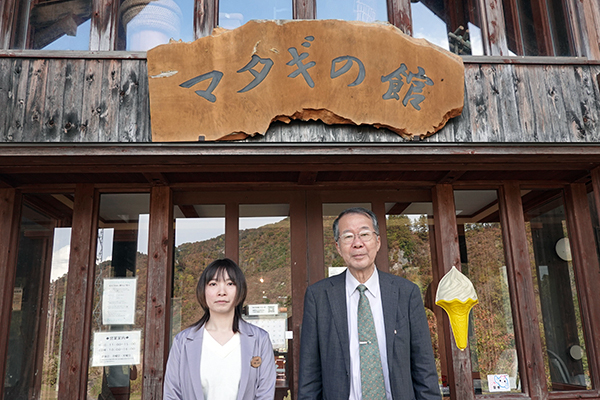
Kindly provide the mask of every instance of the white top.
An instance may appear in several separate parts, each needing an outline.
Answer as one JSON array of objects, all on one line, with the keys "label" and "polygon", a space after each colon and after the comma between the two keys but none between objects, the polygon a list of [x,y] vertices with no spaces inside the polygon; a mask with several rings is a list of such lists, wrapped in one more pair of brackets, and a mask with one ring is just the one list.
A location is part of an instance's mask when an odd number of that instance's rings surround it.
[{"label": "white top", "polygon": [[[360,355],[357,324],[357,316],[360,293],[356,288],[360,284],[352,274],[347,269],[346,276],[346,296],[350,351],[350,393],[349,400],[361,400],[362,396],[361,385],[360,360]],[[378,270],[376,268],[374,273],[364,284],[367,288],[365,294],[369,301],[374,321],[381,358],[387,400],[392,400],[387,359],[385,329],[381,296],[380,290]]]},{"label": "white top", "polygon": [[201,383],[205,400],[236,400],[238,392],[241,375],[241,352],[240,335],[238,331],[227,343],[222,346],[205,330],[202,346],[202,356],[200,362],[200,373]]}]

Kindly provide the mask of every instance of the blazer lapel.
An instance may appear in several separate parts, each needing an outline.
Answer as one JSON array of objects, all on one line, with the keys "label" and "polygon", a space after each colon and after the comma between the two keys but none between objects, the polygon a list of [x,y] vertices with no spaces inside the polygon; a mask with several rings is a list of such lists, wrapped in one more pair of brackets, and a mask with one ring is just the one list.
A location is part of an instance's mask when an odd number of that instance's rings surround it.
[{"label": "blazer lapel", "polygon": [[330,279],[331,286],[326,290],[330,305],[334,322],[336,329],[339,334],[339,341],[341,346],[347,372],[349,373],[350,369],[349,339],[347,313],[345,280],[347,271]]},{"label": "blazer lapel", "polygon": [[[393,285],[387,274],[379,272],[379,278],[381,294],[386,340],[386,345],[388,364],[388,369],[390,368],[393,351],[393,342],[396,334],[395,329],[399,298],[399,290],[397,286]],[[390,371],[391,376],[392,371]]]},{"label": "blazer lapel", "polygon": [[203,336],[205,331],[203,326],[199,329],[188,336],[185,348],[190,377],[190,380],[194,394],[194,399],[203,399],[203,393],[200,376],[200,362],[202,355],[202,350]]},{"label": "blazer lapel", "polygon": [[252,357],[258,355],[254,353],[256,338],[250,329],[246,326],[246,322],[240,320],[239,325],[240,333],[241,355],[241,378],[238,391],[237,399],[241,400],[246,390],[251,366],[250,364]]}]

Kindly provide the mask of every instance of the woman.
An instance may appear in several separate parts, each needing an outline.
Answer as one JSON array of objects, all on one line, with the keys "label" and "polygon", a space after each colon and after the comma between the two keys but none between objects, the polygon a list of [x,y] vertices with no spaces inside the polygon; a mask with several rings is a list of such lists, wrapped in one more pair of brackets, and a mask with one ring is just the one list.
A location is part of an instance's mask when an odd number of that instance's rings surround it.
[{"label": "woman", "polygon": [[163,400],[264,400],[274,399],[276,373],[272,346],[267,332],[241,319],[243,303],[247,292],[246,282],[243,273],[236,263],[226,258],[213,261],[201,274],[196,290],[196,296],[205,314],[198,322],[178,334],[173,341],[166,368]]}]

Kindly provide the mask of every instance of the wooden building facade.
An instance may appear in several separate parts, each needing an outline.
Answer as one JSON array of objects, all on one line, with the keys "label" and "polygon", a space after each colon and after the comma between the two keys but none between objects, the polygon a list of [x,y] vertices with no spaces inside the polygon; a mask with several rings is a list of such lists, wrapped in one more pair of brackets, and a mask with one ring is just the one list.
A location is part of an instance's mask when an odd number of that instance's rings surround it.
[{"label": "wooden building facade", "polygon": [[[0,375],[6,377],[0,399],[161,399],[164,369],[172,335],[195,315],[188,295],[200,268],[215,257],[225,256],[240,262],[250,280],[256,278],[254,303],[278,303],[293,337],[280,352],[277,399],[295,392],[305,287],[327,276],[337,262],[331,250],[331,220],[343,209],[357,204],[374,210],[381,222],[382,247],[377,262],[379,268],[415,280],[422,290],[431,328],[442,393],[454,400],[479,399],[600,399],[600,221],[600,4],[595,0],[544,0],[384,1],[387,20],[410,36],[416,31],[411,10],[420,3],[444,21],[452,49],[461,54],[465,65],[464,111],[431,137],[408,140],[388,130],[369,126],[327,125],[317,121],[272,124],[266,134],[232,142],[152,143],[146,51],[129,51],[123,7],[130,1],[102,0],[4,0],[0,6],[0,340]],[[481,299],[471,318],[470,346],[464,351],[457,350],[446,315],[433,302],[438,280],[455,265],[473,281]],[[139,359],[108,365],[96,359],[98,333],[141,332]],[[111,278],[135,278],[132,315],[107,322],[103,291]],[[205,37],[220,23],[219,0],[192,0],[193,38]],[[47,50],[46,45],[89,22],[88,49],[75,51]],[[254,228],[245,228],[252,219],[273,217],[259,240],[281,240],[285,249],[268,253],[265,245],[241,245]],[[292,19],[317,19],[319,1],[288,0]],[[463,27],[470,23],[481,31],[483,55],[474,54]],[[219,226],[214,236],[183,238],[189,230],[207,230],[215,220]],[[277,267],[263,267],[274,255],[282,257]],[[495,386],[494,379],[507,379],[507,387]]]}]

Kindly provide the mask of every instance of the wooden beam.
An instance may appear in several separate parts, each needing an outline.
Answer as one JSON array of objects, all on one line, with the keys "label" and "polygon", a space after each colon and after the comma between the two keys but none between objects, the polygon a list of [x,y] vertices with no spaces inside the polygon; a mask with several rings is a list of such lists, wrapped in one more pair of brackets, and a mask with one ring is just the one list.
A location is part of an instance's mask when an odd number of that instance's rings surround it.
[{"label": "wooden beam", "polygon": [[14,19],[17,14],[17,0],[4,0],[0,6],[0,49],[9,49],[11,46],[11,40],[14,33]]},{"label": "wooden beam", "polygon": [[170,184],[165,174],[158,172],[150,172],[148,173],[143,173],[143,175],[148,181],[150,183],[154,185],[166,185]]},{"label": "wooden beam", "polygon": [[[0,281],[0,376],[6,376],[6,362],[8,351],[10,320],[11,320],[14,288],[18,250],[19,229],[21,216],[21,193],[13,189],[0,189],[0,276],[4,277]],[[4,390],[0,394],[0,399],[4,398]]]},{"label": "wooden beam", "polygon": [[316,0],[292,0],[293,12],[293,19],[317,19],[316,10]]},{"label": "wooden beam", "polygon": [[116,45],[118,28],[119,0],[94,0],[92,7],[90,34],[90,51],[110,51],[117,50]]},{"label": "wooden beam", "polygon": [[239,263],[239,202],[226,202],[225,219],[225,256],[237,263]]},{"label": "wooden beam", "polygon": [[515,338],[519,359],[519,371],[525,393],[529,394],[531,400],[548,399],[548,393],[539,325],[540,323],[536,307],[536,299],[534,291],[534,278],[531,271],[529,251],[520,188],[518,182],[511,181],[506,183],[499,189],[499,199],[505,257],[506,262],[515,331]]},{"label": "wooden beam", "polygon": [[291,325],[288,329],[292,330],[293,334],[293,338],[291,342],[292,354],[292,360],[287,359],[292,365],[292,376],[288,377],[292,398],[297,398],[296,388],[298,387],[298,379],[300,348],[300,336],[303,314],[304,297],[308,282],[309,270],[308,272],[309,262],[307,257],[309,245],[309,237],[307,223],[306,192],[302,191],[291,197],[290,204],[291,270],[291,282],[292,308]]},{"label": "wooden beam", "polygon": [[598,261],[597,245],[591,220],[586,185],[581,183],[575,183],[566,187],[565,194],[565,205],[570,243],[573,259],[573,264],[585,335],[585,347],[587,354],[589,373],[592,380],[592,387],[596,388],[600,387],[600,296],[598,296],[598,288],[600,288],[600,265]]},{"label": "wooden beam", "polygon": [[218,16],[219,8],[217,0],[196,0],[194,3],[194,25],[195,39],[208,36],[212,34],[214,28],[218,26]]},{"label": "wooden beam", "polygon": [[376,257],[376,264],[378,269],[385,272],[389,272],[389,256],[388,252],[387,231],[386,219],[385,202],[381,201],[372,201],[372,210],[376,215],[378,220],[381,242],[381,246],[379,251]]},{"label": "wooden beam", "polygon": [[582,25],[584,45],[584,53],[589,59],[600,60],[600,2],[593,0],[584,0],[576,2],[577,14]]},{"label": "wooden beam", "polygon": [[485,51],[485,55],[494,56],[509,56],[505,19],[503,7],[503,1],[499,0],[478,0],[478,5],[482,15],[481,27]]},{"label": "wooden beam", "polygon": [[93,296],[94,292],[95,255],[97,231],[98,196],[92,184],[80,184],[76,186],[71,239],[64,324],[65,328],[62,338],[62,344],[58,398],[71,399],[86,399],[88,369],[90,349],[90,340]]},{"label": "wooden beam", "polygon": [[324,233],[322,199],[320,193],[306,193],[306,212],[308,243],[307,249],[310,248],[308,252],[308,284],[312,284],[321,280],[327,276],[326,271],[326,267],[324,264]]},{"label": "wooden beam", "polygon": [[411,4],[410,0],[387,0],[387,7],[388,21],[392,24],[398,28],[404,33],[412,37],[413,31],[412,23]]},{"label": "wooden beam", "polygon": [[[447,184],[437,184],[432,191],[435,231],[435,247],[437,254],[437,275],[440,279],[454,266],[460,270],[461,264],[456,217],[455,212],[454,195],[452,186]],[[470,353],[469,347],[463,351],[459,350],[454,339],[447,314],[444,312],[444,331],[437,334],[444,334],[445,352],[447,358],[448,378],[451,400],[475,400],[474,392]],[[434,285],[437,291],[438,280]]]},{"label": "wooden beam", "polygon": [[151,188],[148,251],[146,310],[146,318],[144,336],[144,354],[142,399],[150,400],[161,400],[162,396],[164,372],[169,350],[171,301],[173,238],[173,215],[172,192],[169,187],[160,186]]},{"label": "wooden beam", "polygon": [[467,171],[460,171],[452,170],[454,171],[450,171],[443,176],[438,182],[440,184],[450,184],[454,182],[464,175]]},{"label": "wooden beam", "polygon": [[299,174],[298,180],[298,184],[303,185],[311,185],[315,184],[317,178],[318,172],[319,171],[301,171]]}]

